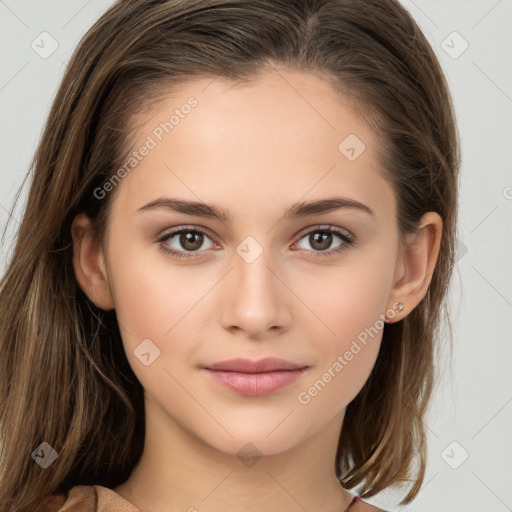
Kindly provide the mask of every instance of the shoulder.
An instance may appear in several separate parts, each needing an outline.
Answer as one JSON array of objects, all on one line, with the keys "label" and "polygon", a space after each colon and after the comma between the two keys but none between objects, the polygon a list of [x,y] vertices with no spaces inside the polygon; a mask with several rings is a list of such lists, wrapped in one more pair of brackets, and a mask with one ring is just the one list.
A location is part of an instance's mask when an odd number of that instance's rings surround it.
[{"label": "shoulder", "polygon": [[96,512],[97,508],[97,496],[94,486],[74,486],[68,491],[69,492],[51,495],[45,502],[45,512]]},{"label": "shoulder", "polygon": [[99,512],[109,510],[115,510],[118,512],[139,512],[134,506],[112,490],[99,485],[93,485],[91,486],[74,486],[66,493],[56,494],[51,496],[46,500],[44,512]]},{"label": "shoulder", "polygon": [[387,512],[382,509],[368,503],[364,501],[358,496],[354,496],[354,497],[349,506],[345,512]]}]

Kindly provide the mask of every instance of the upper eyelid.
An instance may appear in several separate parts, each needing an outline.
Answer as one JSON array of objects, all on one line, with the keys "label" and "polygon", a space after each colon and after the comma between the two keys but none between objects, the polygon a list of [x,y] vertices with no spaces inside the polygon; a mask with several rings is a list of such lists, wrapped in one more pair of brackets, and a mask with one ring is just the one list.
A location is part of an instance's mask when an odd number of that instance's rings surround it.
[{"label": "upper eyelid", "polygon": [[[350,239],[354,239],[355,237],[352,232],[344,228],[331,224],[315,224],[298,231],[294,236],[294,238],[299,237],[299,240],[309,233],[315,231],[328,230],[332,230],[333,232],[340,231]],[[210,229],[197,225],[184,225],[180,226],[177,226],[157,237],[161,240],[164,240],[179,233],[181,231],[187,231],[185,230],[203,232],[217,245],[220,245],[216,240],[216,236],[212,236]]]},{"label": "upper eyelid", "polygon": [[317,224],[301,230],[294,236],[298,236],[306,234],[312,231],[330,230],[335,231],[339,231],[344,232],[347,236],[352,237],[354,236],[350,231],[345,228],[339,227],[333,224]]},{"label": "upper eyelid", "polygon": [[164,231],[162,234],[157,236],[157,239],[162,240],[175,236],[181,232],[191,231],[190,232],[196,231],[202,233],[203,232],[210,238],[215,241],[216,237],[212,235],[210,230],[201,226],[183,225],[181,226],[177,226]]}]

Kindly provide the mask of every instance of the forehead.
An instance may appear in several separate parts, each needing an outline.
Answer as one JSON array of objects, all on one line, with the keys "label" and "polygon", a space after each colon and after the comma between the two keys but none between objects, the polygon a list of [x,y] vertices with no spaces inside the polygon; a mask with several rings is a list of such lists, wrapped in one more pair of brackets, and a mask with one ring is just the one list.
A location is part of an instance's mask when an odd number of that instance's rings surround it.
[{"label": "forehead", "polygon": [[391,188],[378,172],[375,135],[354,112],[350,103],[325,80],[313,74],[294,71],[265,72],[250,81],[234,82],[219,78],[206,78],[184,83],[163,95],[151,110],[139,113],[136,124],[135,150],[149,144],[151,148],[121,183],[119,206],[131,213],[147,202],[167,194],[188,199],[216,203],[231,211],[231,205],[243,205],[244,213],[255,213],[268,203],[289,205],[300,200],[309,200],[337,193],[372,206],[375,211],[389,203],[393,208],[394,200]]}]

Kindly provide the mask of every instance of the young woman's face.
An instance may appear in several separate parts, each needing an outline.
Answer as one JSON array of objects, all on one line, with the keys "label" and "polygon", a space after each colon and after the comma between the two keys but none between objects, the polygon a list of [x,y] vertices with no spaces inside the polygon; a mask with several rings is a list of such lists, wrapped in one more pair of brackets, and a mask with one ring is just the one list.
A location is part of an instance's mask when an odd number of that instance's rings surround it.
[{"label": "young woman's face", "polygon": [[[257,82],[234,84],[220,79],[191,82],[167,98],[138,125],[136,164],[118,184],[106,238],[105,255],[110,287],[128,360],[146,392],[147,412],[185,431],[220,451],[235,454],[248,442],[265,454],[282,452],[330,426],[340,427],[345,409],[366,382],[378,355],[384,316],[396,301],[391,292],[400,269],[395,197],[390,185],[379,176],[375,136],[326,82],[313,75],[284,71],[262,74]],[[269,357],[280,358],[306,370],[255,376],[215,373],[204,368],[238,357],[256,361]],[[365,205],[328,208],[304,205],[331,198]],[[170,207],[147,207],[157,200]],[[226,214],[222,221],[210,212]],[[174,211],[171,200],[180,202]]]}]

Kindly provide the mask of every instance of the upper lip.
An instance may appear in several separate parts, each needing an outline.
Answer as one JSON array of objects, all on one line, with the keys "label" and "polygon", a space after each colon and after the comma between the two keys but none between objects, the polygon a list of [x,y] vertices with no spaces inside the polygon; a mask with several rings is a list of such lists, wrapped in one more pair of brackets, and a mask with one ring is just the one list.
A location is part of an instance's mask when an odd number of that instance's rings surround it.
[{"label": "upper lip", "polygon": [[304,368],[308,365],[297,364],[286,360],[270,357],[268,358],[264,358],[257,361],[253,361],[249,359],[241,358],[236,358],[215,363],[205,367],[206,369],[217,370],[231,371],[247,373],[261,373],[282,370],[291,370]]}]

